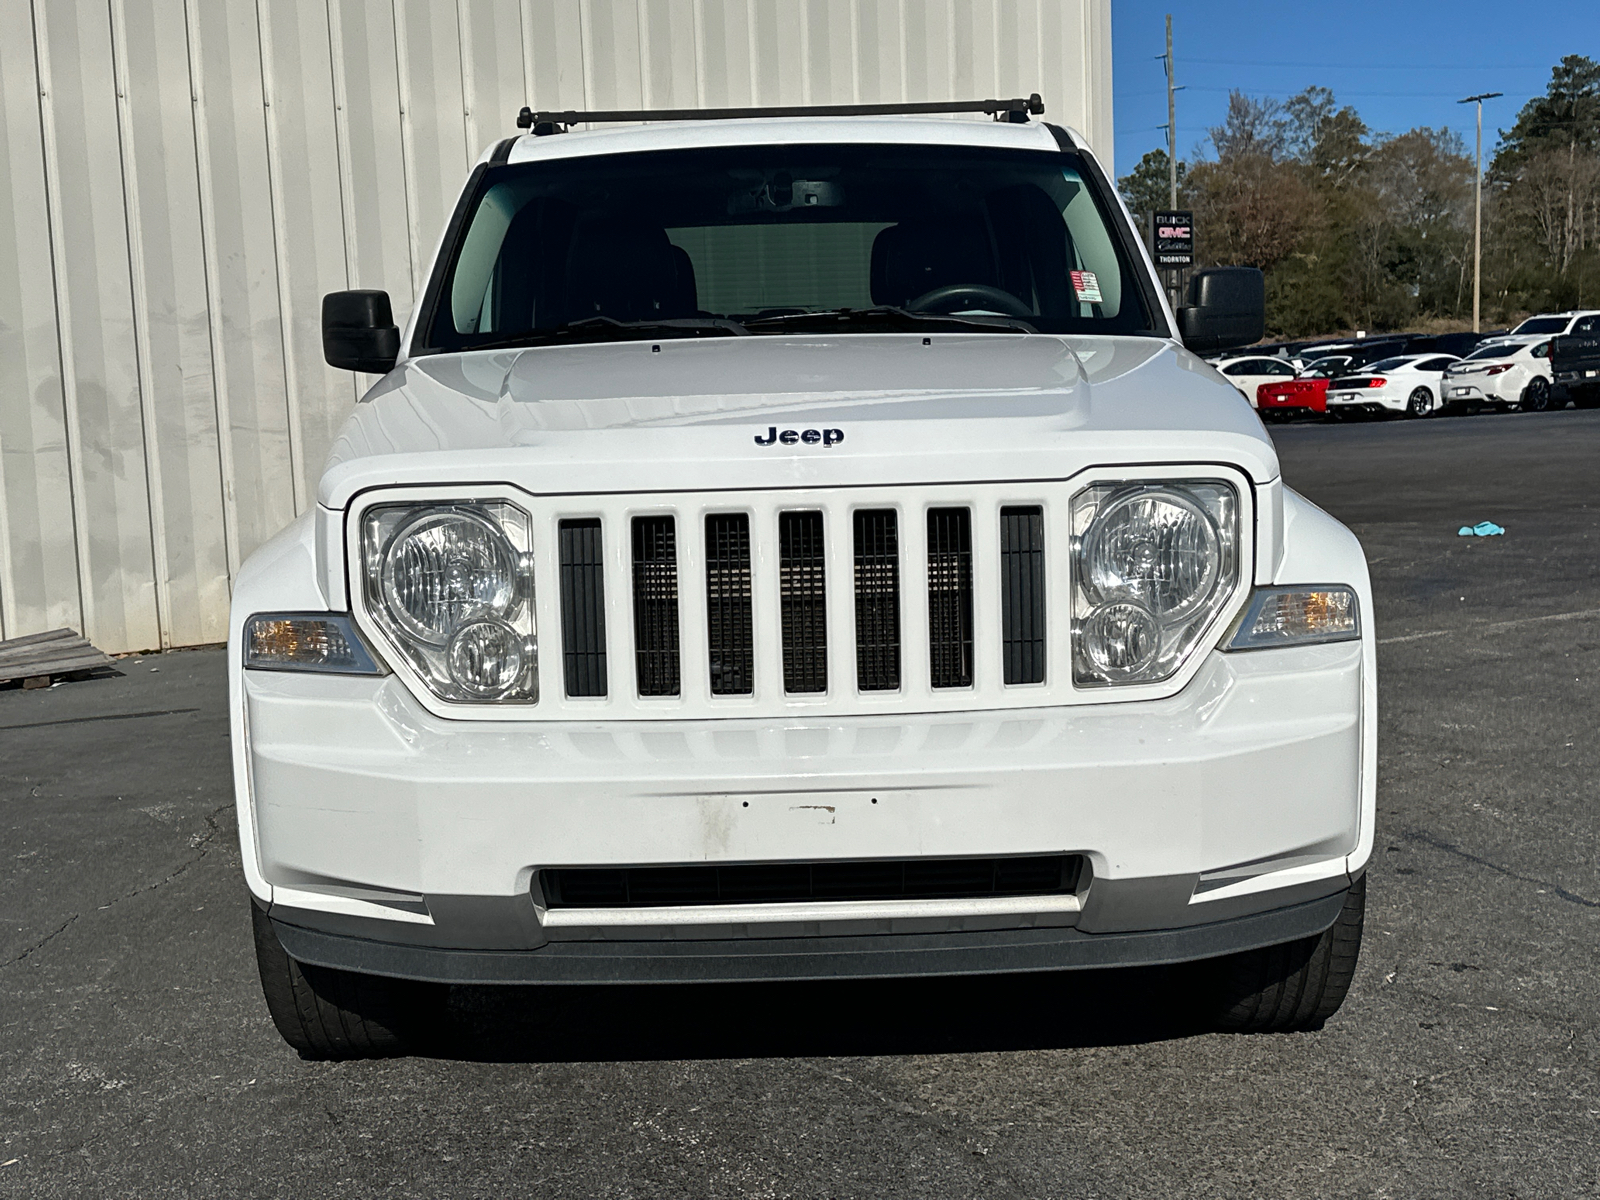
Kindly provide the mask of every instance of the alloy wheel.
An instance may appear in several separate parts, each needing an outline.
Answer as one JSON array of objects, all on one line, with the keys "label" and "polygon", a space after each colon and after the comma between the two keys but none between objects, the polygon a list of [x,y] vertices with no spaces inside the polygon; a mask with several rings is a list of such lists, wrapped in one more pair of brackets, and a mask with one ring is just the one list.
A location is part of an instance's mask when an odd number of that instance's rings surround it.
[{"label": "alloy wheel", "polygon": [[1415,389],[1409,396],[1406,409],[1406,416],[1414,418],[1425,417],[1432,414],[1434,407],[1434,396],[1429,388],[1423,386]]},{"label": "alloy wheel", "polygon": [[1550,384],[1541,376],[1535,376],[1529,383],[1522,394],[1520,406],[1523,411],[1544,412],[1550,408]]}]

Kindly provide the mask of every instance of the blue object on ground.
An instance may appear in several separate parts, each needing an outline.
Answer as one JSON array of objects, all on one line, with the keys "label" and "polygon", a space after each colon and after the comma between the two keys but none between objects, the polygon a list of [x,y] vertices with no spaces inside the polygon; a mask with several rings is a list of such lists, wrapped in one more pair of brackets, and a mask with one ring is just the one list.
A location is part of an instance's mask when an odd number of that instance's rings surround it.
[{"label": "blue object on ground", "polygon": [[1491,521],[1485,521],[1472,526],[1462,526],[1458,531],[1458,536],[1472,536],[1485,537],[1502,535],[1506,532],[1504,528]]}]

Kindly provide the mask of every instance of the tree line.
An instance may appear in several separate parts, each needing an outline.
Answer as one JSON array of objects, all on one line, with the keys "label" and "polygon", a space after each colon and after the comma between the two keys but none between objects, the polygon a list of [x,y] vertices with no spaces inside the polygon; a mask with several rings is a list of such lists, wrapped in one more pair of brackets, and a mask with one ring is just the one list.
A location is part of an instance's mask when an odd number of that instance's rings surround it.
[{"label": "tree line", "polygon": [[[1312,87],[1282,101],[1231,93],[1225,121],[1212,129],[1193,163],[1179,162],[1179,208],[1195,211],[1197,264],[1257,265],[1266,275],[1269,337],[1302,338],[1354,329],[1391,330],[1471,319],[1474,166],[1471,148],[1450,130],[1419,127],[1398,135],[1376,133],[1328,88]],[[1545,94],[1526,103],[1486,164],[1483,195],[1483,316],[1487,328],[1528,313],[1600,305],[1600,63],[1573,54],[1555,66]],[[1147,233],[1151,214],[1169,204],[1169,158],[1164,150],[1152,150],[1118,184]]]}]

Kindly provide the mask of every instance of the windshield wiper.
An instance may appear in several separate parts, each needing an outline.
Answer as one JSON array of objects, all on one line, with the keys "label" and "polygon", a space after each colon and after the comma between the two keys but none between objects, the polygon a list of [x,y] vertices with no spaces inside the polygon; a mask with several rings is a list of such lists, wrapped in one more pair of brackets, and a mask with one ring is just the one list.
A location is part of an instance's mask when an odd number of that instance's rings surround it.
[{"label": "windshield wiper", "polygon": [[621,321],[605,316],[595,316],[568,323],[551,329],[527,331],[504,339],[468,345],[461,348],[470,351],[569,343],[645,340],[653,337],[676,338],[711,336],[743,336],[749,332],[739,322],[721,318],[695,318]]},{"label": "windshield wiper", "polygon": [[924,313],[895,306],[882,305],[861,309],[843,308],[813,312],[790,313],[749,320],[743,323],[750,332],[800,329],[811,332],[833,330],[865,325],[896,329],[926,330],[931,326],[941,326],[947,331],[962,331],[975,328],[998,332],[1038,333],[1034,326],[1019,318],[1001,315],[967,315]]}]

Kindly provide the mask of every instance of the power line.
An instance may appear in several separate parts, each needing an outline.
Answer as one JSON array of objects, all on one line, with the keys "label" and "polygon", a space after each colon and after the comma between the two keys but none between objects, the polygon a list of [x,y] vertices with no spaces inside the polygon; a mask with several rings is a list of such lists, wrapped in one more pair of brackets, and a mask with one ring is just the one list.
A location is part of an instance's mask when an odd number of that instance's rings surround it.
[{"label": "power line", "polygon": [[1484,71],[1529,70],[1547,71],[1553,69],[1550,64],[1533,65],[1529,64],[1439,65],[1411,64],[1377,64],[1366,62],[1310,62],[1278,60],[1264,62],[1259,60],[1245,61],[1193,58],[1186,61],[1208,65],[1261,68],[1307,68],[1371,70],[1395,70]]},{"label": "power line", "polygon": [[[1453,90],[1432,92],[1335,92],[1336,98],[1366,99],[1371,98],[1405,98],[1428,99],[1440,98],[1457,99],[1456,94]],[[1194,85],[1186,85],[1185,90],[1215,93],[1230,93],[1238,91],[1244,94],[1251,94],[1244,89],[1236,87]],[[1150,91],[1120,94],[1127,99],[1165,95],[1165,89],[1161,91]],[[1263,89],[1257,89],[1257,94],[1267,94]]]}]

